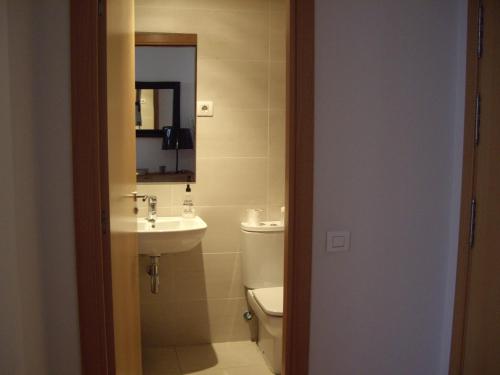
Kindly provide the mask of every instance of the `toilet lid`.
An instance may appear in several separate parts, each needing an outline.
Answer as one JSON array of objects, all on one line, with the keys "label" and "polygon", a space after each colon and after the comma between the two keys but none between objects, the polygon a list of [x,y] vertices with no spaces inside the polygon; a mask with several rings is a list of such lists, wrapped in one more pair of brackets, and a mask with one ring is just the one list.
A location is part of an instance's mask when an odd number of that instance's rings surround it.
[{"label": "toilet lid", "polygon": [[283,316],[283,287],[275,287],[271,288],[265,288],[252,290],[256,300],[261,307],[264,311],[266,313],[273,316]]},{"label": "toilet lid", "polygon": [[242,222],[240,226],[243,231],[250,232],[283,232],[284,230],[284,224],[279,221],[262,221],[256,224],[251,224],[247,222]]}]

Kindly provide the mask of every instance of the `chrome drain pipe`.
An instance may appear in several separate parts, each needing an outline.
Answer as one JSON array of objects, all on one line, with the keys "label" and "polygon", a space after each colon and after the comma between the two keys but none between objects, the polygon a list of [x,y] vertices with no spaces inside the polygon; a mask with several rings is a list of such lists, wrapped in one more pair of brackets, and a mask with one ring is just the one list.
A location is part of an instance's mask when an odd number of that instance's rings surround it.
[{"label": "chrome drain pipe", "polygon": [[150,285],[151,291],[154,295],[159,293],[160,280],[159,276],[159,272],[160,256],[150,256],[150,264],[147,272],[150,276]]}]

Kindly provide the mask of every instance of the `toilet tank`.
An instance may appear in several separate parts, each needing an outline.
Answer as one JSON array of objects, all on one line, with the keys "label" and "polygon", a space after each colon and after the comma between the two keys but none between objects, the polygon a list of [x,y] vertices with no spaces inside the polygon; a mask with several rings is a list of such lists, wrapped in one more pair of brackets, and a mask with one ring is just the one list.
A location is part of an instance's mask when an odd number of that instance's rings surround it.
[{"label": "toilet tank", "polygon": [[251,225],[247,223],[241,223],[241,256],[243,284],[248,288],[253,289],[283,286],[284,264],[284,226],[278,221],[267,221],[255,225]]}]

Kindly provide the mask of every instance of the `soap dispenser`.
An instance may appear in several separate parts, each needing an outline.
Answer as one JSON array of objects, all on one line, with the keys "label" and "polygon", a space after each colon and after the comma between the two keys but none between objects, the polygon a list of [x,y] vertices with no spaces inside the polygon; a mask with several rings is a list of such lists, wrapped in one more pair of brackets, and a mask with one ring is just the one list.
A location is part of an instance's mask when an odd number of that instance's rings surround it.
[{"label": "soap dispenser", "polygon": [[190,184],[187,184],[186,188],[185,193],[182,210],[182,216],[185,218],[194,218],[195,216],[195,211],[192,196]]}]

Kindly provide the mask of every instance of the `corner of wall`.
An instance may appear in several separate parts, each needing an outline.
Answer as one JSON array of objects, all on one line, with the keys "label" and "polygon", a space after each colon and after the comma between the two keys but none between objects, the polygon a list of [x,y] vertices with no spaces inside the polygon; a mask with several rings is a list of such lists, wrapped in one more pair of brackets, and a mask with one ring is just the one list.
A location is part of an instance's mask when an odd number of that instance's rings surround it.
[{"label": "corner of wall", "polygon": [[455,94],[454,122],[455,124],[451,154],[452,166],[450,203],[449,244],[445,291],[446,298],[443,313],[443,331],[442,335],[440,373],[444,375],[448,373],[451,347],[452,329],[454,314],[455,291],[459,233],[460,227],[460,208],[462,184],[463,153],[465,102],[467,39],[468,9],[468,0],[460,0],[457,10],[455,27],[456,33],[456,54],[454,58],[456,62],[455,79],[452,89]]}]

